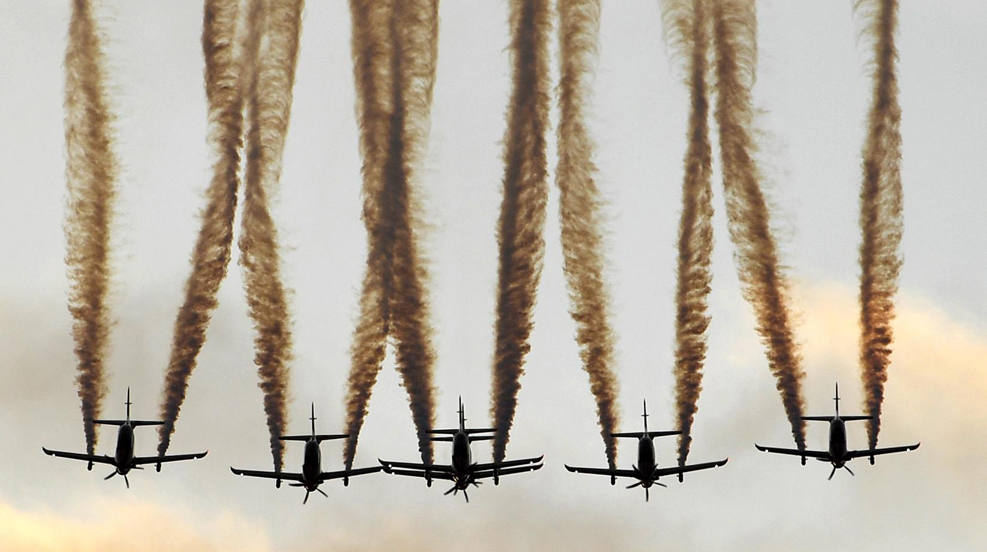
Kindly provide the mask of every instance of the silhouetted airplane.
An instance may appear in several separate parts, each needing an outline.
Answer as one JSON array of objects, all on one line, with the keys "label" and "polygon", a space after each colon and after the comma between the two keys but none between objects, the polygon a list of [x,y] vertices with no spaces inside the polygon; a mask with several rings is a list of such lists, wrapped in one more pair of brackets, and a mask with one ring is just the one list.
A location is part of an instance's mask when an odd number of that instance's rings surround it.
[{"label": "silhouetted airplane", "polygon": [[150,426],[161,425],[165,422],[156,421],[130,420],[130,390],[128,386],[126,406],[126,420],[93,420],[94,424],[119,426],[115,456],[97,455],[50,450],[43,447],[44,454],[78,460],[88,461],[87,469],[92,471],[93,463],[100,463],[113,465],[116,470],[103,479],[106,480],[118,474],[123,476],[128,489],[129,487],[128,472],[133,469],[142,469],[141,464],[156,464],[156,471],[160,471],[161,463],[196,459],[204,457],[208,451],[199,453],[173,455],[138,457],[134,457],[134,435],[133,428],[140,426]]},{"label": "silhouetted airplane", "polygon": [[632,469],[593,468],[565,466],[568,472],[601,475],[609,475],[611,479],[611,485],[615,485],[617,477],[624,477],[637,478],[638,482],[627,486],[628,489],[641,486],[645,489],[646,502],[649,500],[649,489],[651,485],[667,486],[657,481],[661,476],[677,474],[681,482],[683,473],[722,466],[727,463],[728,458],[721,461],[664,468],[657,468],[656,458],[653,440],[655,437],[677,435],[682,431],[647,431],[647,421],[646,400],[643,406],[644,432],[636,432],[613,433],[612,436],[620,438],[631,437],[638,439],[638,461],[636,465],[632,465]]},{"label": "silhouetted airplane", "polygon": [[373,467],[325,472],[321,472],[321,454],[320,445],[321,441],[347,438],[349,434],[316,434],[315,425],[314,406],[313,402],[310,420],[312,433],[308,435],[283,435],[278,438],[282,441],[305,441],[305,447],[304,458],[301,473],[296,473],[273,471],[242,470],[231,467],[231,471],[237,475],[274,479],[276,480],[276,487],[280,488],[282,480],[295,481],[289,485],[295,487],[304,487],[306,492],[302,503],[306,505],[310,492],[318,492],[328,498],[326,494],[319,488],[320,484],[328,480],[342,478],[344,486],[348,486],[349,477],[376,472],[382,469],[379,465]]},{"label": "silhouetted airplane", "polygon": [[826,462],[830,462],[833,467],[828,479],[832,478],[838,468],[843,468],[853,475],[853,473],[845,463],[854,458],[869,457],[870,463],[874,465],[874,456],[907,451],[918,449],[920,442],[912,445],[851,451],[847,450],[845,421],[870,420],[869,416],[858,415],[850,416],[840,416],[839,407],[838,382],[834,399],[836,406],[836,416],[803,416],[801,420],[812,421],[826,421],[830,423],[829,444],[829,451],[817,451],[802,449],[790,449],[760,446],[755,443],[755,447],[761,451],[766,452],[800,456],[802,465],[805,465],[807,456]]},{"label": "silhouetted airplane", "polygon": [[453,443],[452,460],[451,465],[396,462],[379,460],[386,473],[424,478],[430,487],[433,478],[452,481],[454,486],[443,494],[464,492],[464,498],[469,502],[467,491],[468,485],[479,486],[479,479],[492,478],[497,486],[501,476],[541,469],[541,457],[490,463],[472,463],[470,441],[492,440],[494,435],[481,435],[494,432],[495,428],[466,428],[463,405],[460,396],[459,403],[459,429],[431,429],[429,433],[441,436],[429,438],[433,441],[448,442]]}]

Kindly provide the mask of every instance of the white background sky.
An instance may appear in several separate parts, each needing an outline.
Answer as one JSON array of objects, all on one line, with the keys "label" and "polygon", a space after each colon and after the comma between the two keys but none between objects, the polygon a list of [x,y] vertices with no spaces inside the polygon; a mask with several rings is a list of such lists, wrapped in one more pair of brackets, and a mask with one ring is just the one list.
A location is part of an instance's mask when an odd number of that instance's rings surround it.
[{"label": "white background sky", "polygon": [[[66,299],[64,216],[63,60],[70,2],[1,0],[0,22],[0,282],[0,549],[143,549],[152,540],[162,549],[426,549],[641,548],[700,549],[983,549],[987,502],[985,457],[987,321],[984,155],[987,130],[983,94],[987,64],[982,49],[987,6],[974,1],[904,3],[899,34],[905,205],[904,269],[881,443],[924,442],[918,452],[891,456],[826,481],[829,467],[755,452],[752,442],[788,445],[790,434],[736,277],[725,224],[717,158],[714,205],[716,230],[709,356],[690,458],[697,462],[730,456],[729,465],[653,491],[651,501],[596,478],[567,474],[561,464],[604,465],[589,385],[579,365],[561,267],[556,189],[552,181],[545,260],[532,340],[508,457],[546,453],[545,469],[477,489],[469,506],[415,480],[375,475],[332,486],[301,508],[301,492],[230,475],[228,465],[264,468],[270,460],[239,265],[232,264],[172,444],[172,452],[211,449],[206,459],[131,476],[131,491],[78,463],[44,457],[39,446],[83,447]],[[793,287],[809,414],[830,413],[833,381],[840,380],[845,412],[859,407],[861,396],[856,362],[859,163],[870,96],[869,49],[851,2],[759,1],[760,59],[755,97],[762,113],[762,158]],[[121,172],[113,236],[112,328],[105,413],[117,415],[130,385],[137,417],[154,418],[210,167],[202,73],[200,1],[99,2]],[[654,428],[671,425],[675,235],[678,222],[687,101],[680,68],[663,41],[657,1],[604,1],[592,126],[607,214],[608,250],[623,428],[638,428],[641,399],[648,398]],[[507,10],[504,2],[447,0],[441,3],[439,59],[430,141],[420,183],[437,358],[438,424],[453,424],[458,394],[476,425],[488,420],[502,139],[509,86]],[[304,16],[293,112],[274,215],[280,231],[286,284],[291,288],[295,343],[289,427],[301,432],[311,400],[323,431],[341,429],[349,348],[365,254],[347,2],[309,0]],[[416,458],[415,438],[403,390],[389,358],[379,376],[356,462]],[[324,468],[339,465],[339,444],[324,444]],[[658,442],[659,463],[674,462],[674,440]],[[809,426],[810,446],[825,447],[825,426]],[[138,452],[153,451],[156,433],[138,434]],[[850,427],[850,446],[865,446],[863,425]],[[287,467],[301,464],[301,447],[287,449]],[[633,462],[634,446],[623,443],[620,464]],[[98,448],[109,452],[115,435],[104,430]]]}]

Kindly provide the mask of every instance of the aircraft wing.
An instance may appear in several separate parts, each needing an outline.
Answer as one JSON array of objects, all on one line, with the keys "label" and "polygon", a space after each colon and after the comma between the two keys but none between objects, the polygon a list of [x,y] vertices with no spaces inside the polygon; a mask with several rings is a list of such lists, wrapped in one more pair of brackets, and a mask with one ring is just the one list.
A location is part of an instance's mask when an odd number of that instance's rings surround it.
[{"label": "aircraft wing", "polygon": [[198,459],[206,456],[208,451],[198,453],[183,454],[173,455],[156,456],[140,457],[134,457],[133,461],[134,465],[151,464]]},{"label": "aircraft wing", "polygon": [[396,462],[380,460],[379,461],[385,472],[387,472],[392,468],[399,468],[399,469],[428,471],[432,474],[439,473],[452,473],[453,469],[451,465],[446,465],[436,464],[428,465],[420,463]]},{"label": "aircraft wing", "polygon": [[453,477],[452,473],[442,472],[431,472],[427,477],[424,471],[397,469],[391,469],[390,471],[384,470],[390,474],[425,478],[426,479],[436,479],[453,481]]},{"label": "aircraft wing", "polygon": [[373,467],[344,470],[329,472],[322,472],[320,475],[320,481],[323,481],[372,473],[381,471],[384,467],[380,466],[373,466]]},{"label": "aircraft wing", "polygon": [[696,464],[690,465],[669,467],[667,468],[660,468],[656,470],[655,475],[657,477],[668,475],[677,474],[723,466],[727,463],[728,459],[725,459],[721,461]]},{"label": "aircraft wing", "polygon": [[630,477],[639,478],[639,474],[636,470],[600,468],[576,467],[565,465],[566,469],[571,472],[576,473],[603,475],[621,477]]},{"label": "aircraft wing", "polygon": [[289,481],[304,482],[302,473],[278,472],[250,470],[242,470],[231,467],[231,470],[234,474],[252,477],[275,479],[279,479]]},{"label": "aircraft wing", "polygon": [[494,469],[480,470],[473,471],[472,478],[475,480],[497,476],[497,477],[537,470],[541,468],[543,464],[530,464],[503,469],[493,470]]},{"label": "aircraft wing", "polygon": [[831,458],[828,451],[815,451],[806,449],[802,450],[796,449],[790,449],[771,447],[766,447],[755,444],[755,446],[759,451],[766,452],[799,456],[814,458],[818,458],[824,460],[830,460]]},{"label": "aircraft wing", "polygon": [[506,461],[498,463],[487,463],[477,464],[473,466],[475,472],[479,471],[492,470],[496,468],[502,473],[504,473],[504,468],[510,468],[518,466],[522,466],[532,464],[536,464],[542,460],[544,456],[540,456],[536,458],[530,458]]},{"label": "aircraft wing", "polygon": [[104,464],[115,465],[115,461],[112,457],[105,455],[91,455],[80,453],[69,452],[54,450],[50,450],[43,447],[43,452],[48,455],[65,458]]},{"label": "aircraft wing", "polygon": [[917,443],[912,445],[882,448],[848,451],[847,456],[849,458],[856,458],[874,456],[909,451],[917,449],[921,443]]}]

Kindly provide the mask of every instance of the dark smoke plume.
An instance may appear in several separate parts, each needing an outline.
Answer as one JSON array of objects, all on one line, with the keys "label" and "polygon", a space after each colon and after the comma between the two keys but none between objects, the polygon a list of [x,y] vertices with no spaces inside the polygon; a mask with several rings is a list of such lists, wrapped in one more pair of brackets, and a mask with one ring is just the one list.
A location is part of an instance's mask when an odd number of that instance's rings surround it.
[{"label": "dark smoke plume", "polygon": [[432,384],[432,369],[434,357],[424,289],[427,277],[417,253],[417,245],[414,233],[414,199],[411,184],[413,169],[417,164],[423,149],[428,126],[435,73],[435,60],[437,45],[437,0],[407,0],[395,2],[390,24],[390,32],[392,43],[392,112],[389,132],[387,161],[384,172],[385,184],[381,200],[385,216],[382,222],[393,227],[394,249],[391,276],[394,280],[391,311],[391,330],[395,341],[397,366],[409,398],[409,404],[417,431],[422,462],[428,464],[433,463],[433,448],[428,432],[434,424],[434,390]]},{"label": "dark smoke plume", "polygon": [[196,357],[203,344],[211,314],[217,304],[216,294],[226,274],[231,255],[232,229],[239,183],[237,172],[239,167],[243,121],[242,114],[243,101],[237,61],[234,54],[234,43],[238,6],[237,0],[206,0],[202,41],[205,60],[205,87],[209,110],[210,131],[209,140],[216,156],[212,179],[206,193],[207,203],[202,215],[201,226],[192,257],[192,271],[186,284],[185,299],[176,319],[169,363],[165,378],[164,395],[161,407],[161,418],[165,423],[159,429],[158,453],[164,455],[168,448],[175,424],[185,397],[189,378],[196,364]]},{"label": "dark smoke plume", "polygon": [[679,1],[663,3],[663,15],[667,35],[673,37],[687,63],[687,83],[690,95],[690,116],[688,126],[688,145],[684,162],[683,203],[678,242],[676,305],[676,356],[674,372],[676,379],[676,407],[678,427],[682,432],[678,442],[678,463],[684,466],[691,444],[691,430],[701,389],[703,367],[706,355],[706,331],[711,320],[706,310],[711,281],[710,263],[713,243],[711,189],[711,149],[709,141],[707,72],[708,28],[705,0]]},{"label": "dark smoke plume", "polygon": [[65,107],[66,173],[68,197],[68,213],[64,228],[67,244],[66,261],[68,276],[71,284],[68,307],[73,319],[72,331],[77,359],[77,380],[88,455],[93,453],[97,439],[93,422],[99,415],[105,388],[103,377],[103,357],[106,347],[109,322],[105,303],[109,277],[109,235],[117,167],[112,148],[111,128],[112,116],[108,108],[104,89],[103,64],[99,33],[93,20],[89,2],[85,0],[76,0],[73,5],[65,62],[66,76]]},{"label": "dark smoke plume", "polygon": [[532,325],[531,316],[542,266],[544,247],[543,231],[547,198],[546,130],[548,126],[549,78],[547,41],[551,26],[547,0],[511,0],[510,7],[512,78],[513,85],[505,137],[503,195],[498,231],[499,261],[495,355],[493,371],[492,416],[496,430],[493,442],[493,461],[503,460],[515,411],[524,358],[530,348],[528,340]]},{"label": "dark smoke plume", "polygon": [[418,255],[414,229],[413,173],[424,147],[430,111],[437,46],[437,1],[425,0],[389,3],[352,1],[354,69],[358,93],[364,185],[364,221],[368,231],[368,263],[361,298],[361,312],[354,338],[347,404],[347,426],[351,436],[344,451],[344,463],[351,466],[372,389],[384,357],[386,337],[390,332],[395,342],[397,367],[409,396],[409,403],[418,436],[422,462],[432,463],[433,453],[427,432],[435,421],[432,379],[433,350],[424,289],[427,278]]},{"label": "dark smoke plume", "polygon": [[247,159],[244,183],[243,231],[239,242],[248,306],[256,330],[254,359],[261,380],[258,385],[264,391],[264,408],[270,433],[270,442],[275,469],[280,471],[283,461],[283,446],[278,437],[285,433],[287,390],[291,352],[290,318],[284,285],[281,280],[276,228],[269,211],[268,198],[276,189],[280,177],[282,153],[289,120],[301,22],[302,0],[271,0],[264,5],[266,9],[253,12],[250,16],[262,19],[249,22],[250,32],[263,31],[262,39],[251,39],[251,44],[260,46],[253,73],[247,110],[249,126],[247,136]]},{"label": "dark smoke plume", "polygon": [[778,259],[777,247],[771,233],[768,207],[759,183],[761,177],[754,161],[755,147],[752,135],[752,111],[751,90],[756,62],[756,16],[753,0],[720,0],[712,3],[716,83],[715,116],[719,127],[729,232],[737,250],[735,255],[744,296],[753,307],[758,333],[765,345],[770,370],[775,377],[797,446],[804,449],[805,428],[801,417],[804,407],[800,381],[804,375],[791,327],[786,279]]},{"label": "dark smoke plume", "polygon": [[592,160],[594,145],[587,131],[584,110],[590,92],[589,85],[599,29],[600,0],[560,0],[558,6],[560,25],[561,78],[559,87],[560,121],[558,132],[558,163],[556,178],[560,191],[560,211],[564,265],[572,305],[570,312],[577,326],[577,339],[584,368],[589,375],[591,390],[596,400],[599,422],[609,466],[616,466],[616,440],[612,435],[618,426],[618,415],[616,410],[617,382],[611,367],[613,362],[613,336],[609,321],[609,301],[603,275],[603,247],[600,226],[600,195],[594,180],[596,168]]},{"label": "dark smoke plume", "polygon": [[392,47],[389,38],[390,1],[350,0],[352,28],[351,46],[353,54],[354,75],[360,134],[360,150],[363,161],[362,170],[363,221],[368,235],[367,266],[361,290],[360,312],[353,338],[346,404],[346,427],[349,437],[344,448],[344,462],[347,468],[352,466],[360,431],[367,413],[369,399],[383,360],[390,321],[390,300],[393,293],[391,272],[394,236],[385,232],[382,209],[383,177],[391,108],[390,104]]},{"label": "dark smoke plume", "polygon": [[861,373],[865,392],[865,412],[874,418],[868,423],[869,447],[876,448],[880,426],[880,417],[893,337],[894,299],[901,262],[899,251],[902,233],[902,188],[900,176],[901,140],[899,128],[901,112],[897,97],[896,52],[894,37],[897,20],[897,2],[893,0],[859,2],[858,8],[866,4],[871,18],[868,31],[874,38],[873,99],[869,117],[868,134],[863,151],[863,183],[860,196],[860,222],[862,237],[860,248],[861,277],[860,282],[861,329],[860,352]]}]

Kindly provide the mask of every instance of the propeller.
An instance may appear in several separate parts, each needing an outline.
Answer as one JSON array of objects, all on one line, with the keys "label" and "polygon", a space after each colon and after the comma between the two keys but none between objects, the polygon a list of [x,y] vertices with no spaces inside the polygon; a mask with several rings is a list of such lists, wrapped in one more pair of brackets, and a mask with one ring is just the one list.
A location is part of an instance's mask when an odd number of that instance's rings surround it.
[{"label": "propeller", "polygon": [[307,502],[308,496],[309,498],[310,491],[306,490],[305,496],[303,500],[303,504],[304,506]]},{"label": "propeller", "polygon": [[629,489],[637,487],[642,485],[643,483],[640,481],[637,482],[632,484],[624,488]]},{"label": "propeller", "polygon": [[847,470],[851,475],[851,476],[855,476],[855,474],[853,472],[848,466],[844,465],[843,468]]},{"label": "propeller", "polygon": [[458,487],[454,484],[453,487],[444,493],[443,492],[444,496],[450,494],[450,493],[454,493],[458,491]]},{"label": "propeller", "polygon": [[326,498],[328,498],[328,495],[323,491],[319,488],[314,489],[321,494]]},{"label": "propeller", "polygon": [[828,480],[831,480],[837,469],[838,468],[834,465],[830,474],[828,478]]},{"label": "propeller", "polygon": [[104,477],[104,481],[107,480],[108,480],[118,474],[118,472],[115,468],[114,471],[109,474],[108,476]]},{"label": "propeller", "polygon": [[123,475],[127,489],[129,489],[129,481],[126,475]]},{"label": "propeller", "polygon": [[645,487],[646,498],[646,502],[649,502],[649,488]]}]

